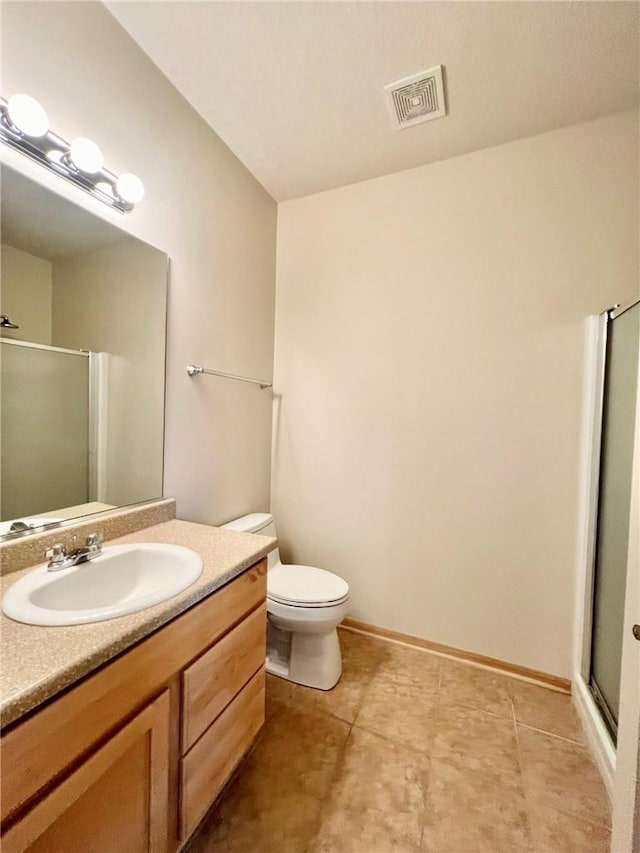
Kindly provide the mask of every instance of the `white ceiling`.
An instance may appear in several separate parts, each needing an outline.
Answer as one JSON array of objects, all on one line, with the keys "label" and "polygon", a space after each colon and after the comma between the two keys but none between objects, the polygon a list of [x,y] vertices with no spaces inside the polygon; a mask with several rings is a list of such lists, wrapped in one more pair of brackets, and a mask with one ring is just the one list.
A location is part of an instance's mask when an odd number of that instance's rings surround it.
[{"label": "white ceiling", "polygon": [[[107,7],[276,200],[285,200],[469,152],[632,107],[638,103],[639,3],[633,2],[400,2],[151,2],[106,2]],[[438,64],[445,66],[449,116],[400,131],[392,129],[382,91],[386,84]]]}]

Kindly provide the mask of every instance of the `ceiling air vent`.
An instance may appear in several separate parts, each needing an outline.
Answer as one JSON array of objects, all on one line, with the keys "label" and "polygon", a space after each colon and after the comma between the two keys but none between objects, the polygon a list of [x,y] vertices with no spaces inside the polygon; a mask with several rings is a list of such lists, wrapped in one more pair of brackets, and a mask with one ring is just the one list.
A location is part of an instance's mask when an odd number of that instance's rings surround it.
[{"label": "ceiling air vent", "polygon": [[446,114],[442,70],[440,65],[385,86],[385,90],[393,124],[396,129],[403,129],[427,121],[441,117]]}]

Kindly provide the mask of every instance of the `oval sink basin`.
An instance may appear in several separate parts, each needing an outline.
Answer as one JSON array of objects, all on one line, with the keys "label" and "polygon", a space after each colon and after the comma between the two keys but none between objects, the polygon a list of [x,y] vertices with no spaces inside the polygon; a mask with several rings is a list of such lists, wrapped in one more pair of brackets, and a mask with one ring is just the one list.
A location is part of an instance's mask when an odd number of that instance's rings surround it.
[{"label": "oval sink basin", "polygon": [[82,624],[107,620],[142,610],[169,599],[188,588],[202,573],[203,564],[199,555],[185,547],[167,544],[133,544],[106,547],[98,557],[73,567],[53,572],[47,570],[46,564],[37,568],[14,583],[5,593],[2,600],[2,611],[11,619],[28,624],[51,626]]}]

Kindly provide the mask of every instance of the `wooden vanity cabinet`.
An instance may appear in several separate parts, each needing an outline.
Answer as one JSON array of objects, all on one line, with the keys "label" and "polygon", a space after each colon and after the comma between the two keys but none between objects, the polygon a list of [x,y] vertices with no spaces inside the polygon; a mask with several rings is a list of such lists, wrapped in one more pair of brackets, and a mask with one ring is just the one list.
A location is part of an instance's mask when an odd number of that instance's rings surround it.
[{"label": "wooden vanity cabinet", "polygon": [[71,689],[3,733],[0,743],[2,837],[0,844],[3,853],[66,853],[77,850],[87,853],[139,852],[174,853],[184,844],[247,751],[264,721],[264,670],[266,631],[266,563],[265,559]]}]

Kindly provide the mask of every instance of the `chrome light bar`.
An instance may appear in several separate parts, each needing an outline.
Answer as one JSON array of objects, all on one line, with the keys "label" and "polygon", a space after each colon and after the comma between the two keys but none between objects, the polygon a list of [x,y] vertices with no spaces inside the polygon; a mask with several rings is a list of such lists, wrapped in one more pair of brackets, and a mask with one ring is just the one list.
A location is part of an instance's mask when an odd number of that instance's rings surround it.
[{"label": "chrome light bar", "polygon": [[89,139],[82,137],[75,139],[70,143],[49,129],[48,117],[43,107],[34,99],[27,95],[18,94],[7,100],[0,97],[0,138],[4,143],[73,183],[111,207],[122,212],[130,211],[144,196],[144,186],[137,176],[127,172],[118,176],[105,167],[102,153],[97,145]]}]

